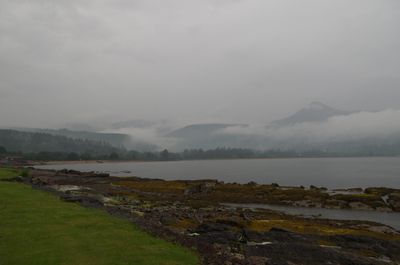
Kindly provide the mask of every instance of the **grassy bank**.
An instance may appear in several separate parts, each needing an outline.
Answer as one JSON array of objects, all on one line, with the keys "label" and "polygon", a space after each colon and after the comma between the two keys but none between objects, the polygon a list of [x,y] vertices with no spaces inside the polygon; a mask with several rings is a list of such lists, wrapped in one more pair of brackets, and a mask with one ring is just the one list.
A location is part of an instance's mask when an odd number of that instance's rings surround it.
[{"label": "grassy bank", "polygon": [[[148,265],[183,265],[198,264],[198,256],[183,248],[153,237],[137,229],[127,221],[115,218],[102,211],[84,208],[76,204],[63,202],[53,195],[33,189],[23,184],[0,181],[0,265],[24,264],[53,265],[57,264],[70,265],[106,264],[115,265],[121,264]],[[0,168],[0,180],[19,173],[17,171]]]}]

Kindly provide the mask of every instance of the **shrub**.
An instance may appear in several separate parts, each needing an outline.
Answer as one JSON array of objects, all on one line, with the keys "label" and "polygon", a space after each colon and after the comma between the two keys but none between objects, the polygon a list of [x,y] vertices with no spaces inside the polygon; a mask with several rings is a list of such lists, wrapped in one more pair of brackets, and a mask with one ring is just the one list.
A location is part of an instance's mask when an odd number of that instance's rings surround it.
[{"label": "shrub", "polygon": [[22,170],[20,175],[23,177],[28,177],[29,175],[29,170],[28,169],[24,169]]}]

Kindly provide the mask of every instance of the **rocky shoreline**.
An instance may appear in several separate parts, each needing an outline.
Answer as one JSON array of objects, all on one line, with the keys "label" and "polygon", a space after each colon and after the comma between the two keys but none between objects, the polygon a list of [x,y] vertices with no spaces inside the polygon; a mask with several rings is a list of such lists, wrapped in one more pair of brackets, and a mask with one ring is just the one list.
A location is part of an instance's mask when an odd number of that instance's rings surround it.
[{"label": "rocky shoreline", "polygon": [[316,187],[280,187],[276,184],[270,185],[224,183],[214,180],[182,181],[167,181],[152,179],[111,177],[107,174],[86,173],[69,170],[56,171],[31,169],[28,177],[17,177],[14,181],[21,181],[39,189],[55,193],[63,200],[82,204],[83,206],[103,209],[112,215],[128,219],[141,228],[154,235],[194,249],[199,253],[203,264],[218,265],[248,265],[339,264],[343,265],[358,264],[363,265],[400,264],[400,233],[394,229],[378,223],[359,221],[345,221],[311,218],[303,218],[263,209],[250,209],[226,207],[220,203],[265,203],[347,209],[365,209],[383,211],[400,211],[400,190],[383,188],[329,191]]}]

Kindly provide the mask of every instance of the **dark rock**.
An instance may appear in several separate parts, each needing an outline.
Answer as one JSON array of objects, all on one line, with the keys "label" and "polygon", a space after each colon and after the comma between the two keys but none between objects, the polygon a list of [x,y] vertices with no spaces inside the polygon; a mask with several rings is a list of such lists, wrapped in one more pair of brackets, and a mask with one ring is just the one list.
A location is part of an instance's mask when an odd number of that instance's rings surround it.
[{"label": "dark rock", "polygon": [[231,217],[229,218],[219,219],[215,221],[219,224],[222,224],[235,227],[242,228],[244,227],[243,220],[239,218]]},{"label": "dark rock", "polygon": [[170,216],[161,216],[160,221],[160,223],[166,226],[170,226],[176,224],[178,220],[177,219],[177,218]]},{"label": "dark rock", "polygon": [[261,256],[250,256],[248,259],[248,264],[251,265],[264,265],[269,264],[267,263],[268,259],[268,258]]},{"label": "dark rock", "polygon": [[199,184],[193,185],[185,189],[184,194],[187,195],[191,195],[201,193],[207,193],[211,191],[216,184],[218,182],[214,181],[207,181]]}]

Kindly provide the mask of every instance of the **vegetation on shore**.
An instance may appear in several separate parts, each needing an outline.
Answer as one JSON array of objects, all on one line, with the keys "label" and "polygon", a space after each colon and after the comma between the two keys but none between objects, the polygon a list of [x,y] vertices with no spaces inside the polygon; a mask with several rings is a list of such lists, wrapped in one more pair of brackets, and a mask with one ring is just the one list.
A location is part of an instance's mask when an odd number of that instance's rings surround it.
[{"label": "vegetation on shore", "polygon": [[137,229],[134,225],[127,221],[113,217],[102,211],[94,209],[84,208],[74,203],[61,202],[57,197],[51,194],[33,189],[29,186],[14,182],[3,181],[13,176],[22,175],[18,170],[0,168],[0,253],[0,264],[4,265],[35,264],[45,265],[63,264],[67,265],[108,264],[116,265],[120,264],[171,265],[181,265],[198,264],[198,257],[190,251],[184,248],[153,237],[146,233]]},{"label": "vegetation on shore", "polygon": [[[276,147],[263,150],[244,148],[218,141],[214,144],[215,148],[203,149],[199,147],[194,147],[181,151],[161,150],[160,146],[144,143],[133,143],[130,135],[110,133],[100,133],[80,131],[43,129],[25,129],[25,131],[10,129],[0,129],[0,165],[14,165],[1,160],[5,157],[17,157],[21,160],[42,161],[65,161],[88,160],[114,160],[161,161],[217,159],[283,158],[306,157],[343,157],[398,156],[400,148],[399,143],[394,143],[370,146],[364,144],[360,146],[349,143],[335,143],[322,148],[313,147],[297,149],[284,147],[280,148]],[[189,143],[183,146],[177,150],[193,146]],[[15,166],[23,163],[14,163]]]},{"label": "vegetation on shore", "polygon": [[[19,151],[9,151],[0,145],[0,164],[2,164],[1,159],[6,157],[17,158],[26,161],[37,161],[41,162],[52,161],[169,161],[192,160],[232,159],[252,159],[275,158],[289,158],[322,157],[345,157],[348,155],[329,153],[311,152],[302,152],[274,150],[261,151],[249,149],[235,148],[226,148],[224,147],[206,150],[200,149],[191,149],[180,152],[171,152],[166,149],[159,151],[142,151],[119,149],[112,149],[115,151],[103,152],[94,152],[88,151],[76,152],[54,151],[23,152]],[[352,155],[361,157],[369,155],[358,155]],[[9,165],[13,165],[12,161]],[[351,155],[347,157],[353,157]]]}]

